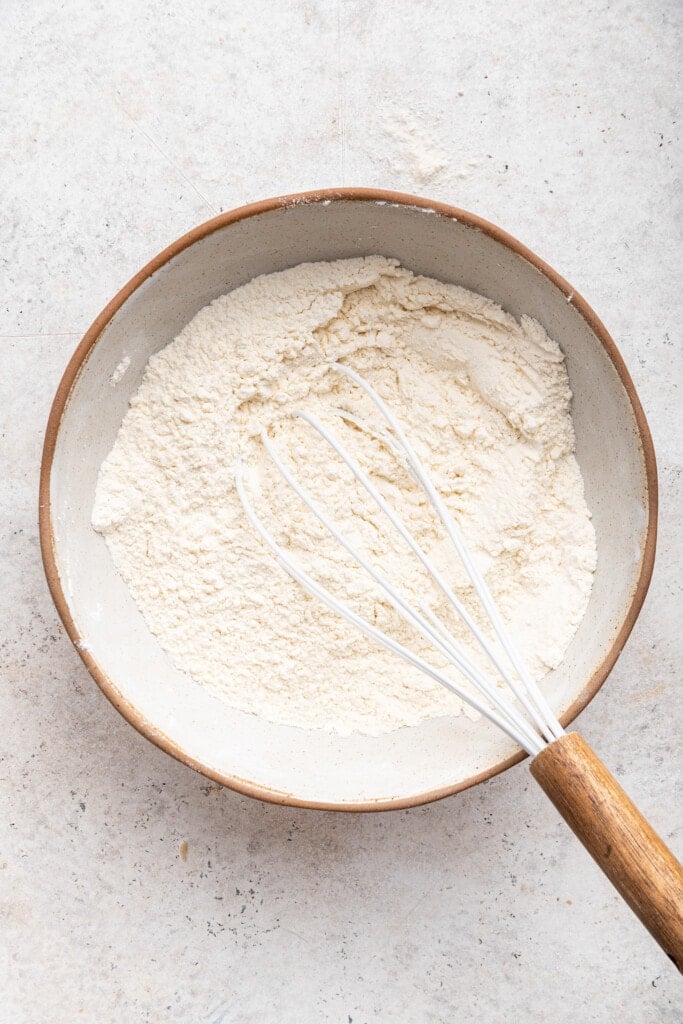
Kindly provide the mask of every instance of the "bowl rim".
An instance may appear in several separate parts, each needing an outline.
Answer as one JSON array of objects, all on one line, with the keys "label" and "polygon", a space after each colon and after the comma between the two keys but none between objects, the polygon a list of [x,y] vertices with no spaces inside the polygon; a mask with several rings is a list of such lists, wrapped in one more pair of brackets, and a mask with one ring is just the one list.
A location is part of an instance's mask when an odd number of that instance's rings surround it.
[{"label": "bowl rim", "polygon": [[634,414],[644,458],[648,520],[639,575],[626,615],[612,644],[593,674],[560,719],[563,728],[570,724],[598,692],[617,661],[641,610],[651,580],[656,546],[658,502],[657,465],[651,433],[632,380],[616,344],[600,319],[583,297],[545,261],[497,225],[461,208],[401,192],[359,187],[343,187],[288,194],[244,205],[213,217],[180,236],[144,266],[117,293],[88,328],[69,361],[57,389],[47,422],[40,471],[39,496],[39,533],[43,565],[50,593],[65,629],[90,674],[109,701],[134,728],[162,750],[208,778],[239,793],[276,804],[315,809],[354,812],[381,811],[413,807],[440,800],[493,777],[523,760],[527,755],[522,750],[485,771],[453,784],[405,797],[345,803],[309,800],[207,767],[188,754],[153,724],[121,693],[90,652],[73,619],[57,567],[50,492],[51,473],[61,421],[79,373],[106,326],[133,293],[159,269],[191,245],[215,232],[241,220],[287,207],[341,201],[383,203],[431,211],[485,233],[530,263],[566,295],[602,344],[622,381]]}]

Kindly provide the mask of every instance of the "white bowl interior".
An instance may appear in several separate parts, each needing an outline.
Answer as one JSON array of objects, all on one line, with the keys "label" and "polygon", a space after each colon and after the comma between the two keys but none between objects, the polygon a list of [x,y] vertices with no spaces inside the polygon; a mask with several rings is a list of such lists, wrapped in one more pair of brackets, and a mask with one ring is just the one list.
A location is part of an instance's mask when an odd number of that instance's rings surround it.
[{"label": "white bowl interior", "polygon": [[[56,563],[69,609],[84,644],[125,700],[189,757],[224,778],[240,780],[302,801],[344,805],[411,798],[458,784],[499,764],[515,751],[511,741],[485,721],[472,722],[464,717],[439,719],[379,737],[343,736],[274,724],[231,708],[176,669],[152,636],[113,565],[103,539],[91,528],[90,519],[98,471],[113,442],[150,355],[166,345],[205,303],[257,276],[309,261],[378,253],[398,258],[409,269],[482,292],[516,316],[526,313],[537,318],[565,352],[572,391],[578,458],[597,535],[598,565],[590,606],[561,666],[547,677],[542,686],[558,714],[571,705],[601,663],[625,617],[639,575],[647,523],[645,464],[636,422],[625,388],[601,343],[565,294],[531,263],[484,232],[440,214],[410,206],[337,199],[328,203],[297,204],[263,212],[220,228],[182,251],[147,279],[116,313],[90,352],[73,387],[61,421],[51,473],[50,488]],[[112,386],[110,376],[125,356],[131,363],[118,385]]]}]

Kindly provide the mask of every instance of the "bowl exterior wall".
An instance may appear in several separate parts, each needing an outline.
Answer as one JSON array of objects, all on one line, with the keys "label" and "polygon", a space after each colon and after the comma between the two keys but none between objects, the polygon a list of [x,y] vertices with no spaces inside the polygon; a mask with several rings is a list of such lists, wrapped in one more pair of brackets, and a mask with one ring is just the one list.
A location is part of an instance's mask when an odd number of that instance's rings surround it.
[{"label": "bowl exterior wall", "polygon": [[[485,721],[444,718],[380,737],[344,736],[273,724],[233,709],[175,669],[147,628],[90,519],[99,467],[110,449],[150,356],[167,345],[203,305],[255,277],[305,262],[379,253],[394,257],[414,272],[456,283],[488,296],[514,315],[528,314],[539,320],[565,353],[572,391],[577,454],[597,535],[598,567],[589,608],[561,666],[544,680],[543,689],[566,725],[593,696],[617,659],[645,597],[654,558],[657,500],[655,460],[647,424],[623,361],[601,322],[576,292],[542,261],[501,230],[464,211],[408,196],[364,190],[339,190],[271,200],[222,215],[178,240],[124,287],[87,332],[64,375],[48,422],[41,478],[40,525],[46,575],[60,614],[86,665],[107,696],[136,728],[165,750],[214,779],[250,795],[290,804],[352,810],[389,809],[419,804],[461,790],[504,769],[522,757],[511,742]],[[111,379],[123,359],[130,362],[116,385]]]}]

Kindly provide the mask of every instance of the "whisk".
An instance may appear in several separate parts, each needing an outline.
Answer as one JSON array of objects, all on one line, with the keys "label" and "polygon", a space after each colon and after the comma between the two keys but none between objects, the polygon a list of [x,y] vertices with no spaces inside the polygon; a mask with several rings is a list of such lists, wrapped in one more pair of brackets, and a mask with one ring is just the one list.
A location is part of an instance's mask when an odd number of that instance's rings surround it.
[{"label": "whisk", "polygon": [[[674,963],[683,972],[683,868],[579,733],[566,733],[521,658],[483,577],[456,523],[395,416],[372,386],[350,367],[336,362],[332,368],[351,379],[370,398],[386,425],[379,436],[398,455],[436,513],[465,570],[500,646],[494,647],[445,578],[368,476],[324,423],[306,411],[295,412],[328,444],[408,545],[506,686],[497,685],[455,638],[441,619],[423,602],[416,608],[393,582],[388,581],[324,511],[288,469],[264,430],[260,440],[281,476],[336,541],[370,577],[397,613],[470,682],[470,687],[460,685],[396,639],[368,621],[314,579],[273,536],[256,513],[249,494],[242,460],[237,461],[236,486],[246,517],[285,571],[304,589],[365,634],[433,680],[446,687],[499,728],[532,757],[530,772],[612,883]],[[369,428],[354,415],[339,408],[336,414],[362,430]]]}]

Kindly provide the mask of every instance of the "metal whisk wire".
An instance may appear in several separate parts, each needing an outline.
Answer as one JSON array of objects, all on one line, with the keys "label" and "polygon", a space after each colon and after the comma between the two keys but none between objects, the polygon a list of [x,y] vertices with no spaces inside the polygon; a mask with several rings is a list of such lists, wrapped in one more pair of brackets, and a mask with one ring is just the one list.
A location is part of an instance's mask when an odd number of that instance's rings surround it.
[{"label": "metal whisk wire", "polygon": [[[395,416],[368,382],[347,366],[333,363],[334,368],[354,381],[370,398],[390,428],[392,435],[381,435],[404,459],[411,474],[436,512],[464,567],[513,670],[507,669],[471,616],[394,510],[336,437],[308,412],[295,413],[317,432],[336,453],[406,542],[504,680],[517,703],[528,717],[480,670],[442,622],[424,602],[417,610],[390,581],[383,577],[326,514],[286,467],[264,430],[261,435],[263,445],[281,476],[339,544],[347,551],[373,580],[395,610],[444,657],[473,684],[476,694],[460,686],[388,634],[369,623],[307,573],[276,540],[255,512],[245,482],[244,467],[239,459],[236,470],[236,488],[246,515],[254,528],[288,574],[308,592],[371,638],[450,690],[504,731],[531,755],[537,754],[549,742],[563,735],[564,731],[526,668],[511,639],[485,582],[474,561],[458,528]],[[361,427],[357,417],[337,409],[340,416]]]}]

